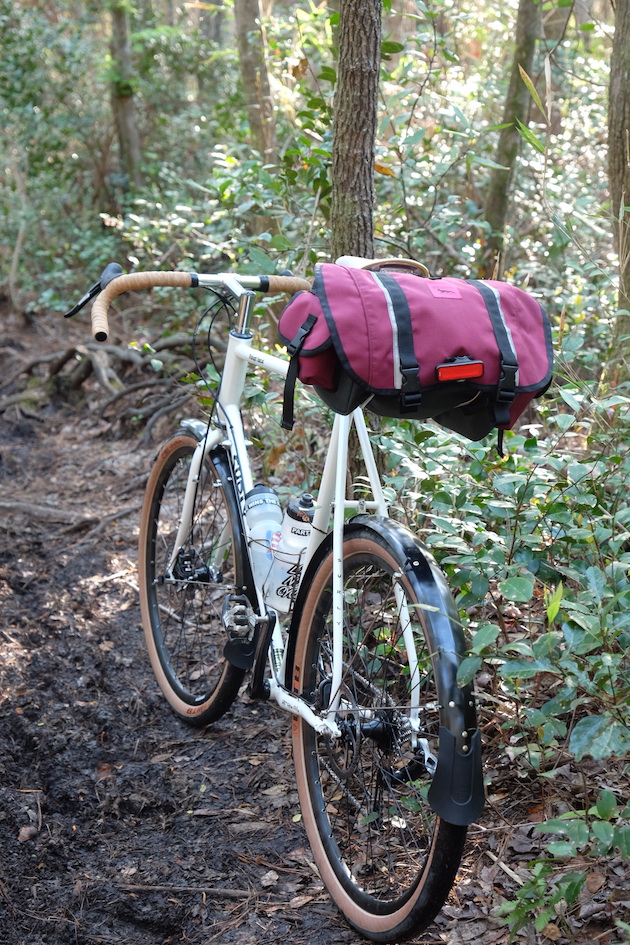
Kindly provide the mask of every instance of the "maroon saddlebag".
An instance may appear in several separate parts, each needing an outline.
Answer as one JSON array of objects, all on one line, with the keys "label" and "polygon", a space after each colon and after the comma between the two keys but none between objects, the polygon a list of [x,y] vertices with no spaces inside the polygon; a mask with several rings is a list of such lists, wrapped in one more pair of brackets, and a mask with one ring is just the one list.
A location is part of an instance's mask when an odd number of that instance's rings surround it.
[{"label": "maroon saddlebag", "polygon": [[354,268],[335,264],[317,264],[312,290],[295,295],[280,316],[279,333],[292,359],[285,389],[284,427],[290,429],[293,423],[293,397],[296,378],[314,387],[325,403],[338,413],[348,414],[359,405],[384,417],[433,420],[476,441],[496,427],[509,430],[532,399],[546,390],[552,379],[553,357],[550,324],[545,310],[531,294],[504,282],[445,278],[435,279],[409,272]]}]

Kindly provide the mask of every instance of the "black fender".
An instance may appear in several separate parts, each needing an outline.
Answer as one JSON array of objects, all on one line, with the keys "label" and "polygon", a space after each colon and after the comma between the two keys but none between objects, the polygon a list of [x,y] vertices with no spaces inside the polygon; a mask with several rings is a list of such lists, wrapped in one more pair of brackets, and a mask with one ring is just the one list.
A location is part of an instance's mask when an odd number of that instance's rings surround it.
[{"label": "black fender", "polygon": [[[351,536],[354,531],[369,529],[388,547],[393,557],[402,564],[405,575],[414,588],[420,600],[428,605],[430,619],[426,621],[428,641],[432,653],[440,716],[439,744],[437,766],[428,795],[430,806],[443,820],[461,826],[468,825],[478,819],[484,807],[484,796],[480,734],[477,727],[475,705],[471,686],[458,687],[457,672],[466,651],[465,637],[453,599],[443,574],[429,550],[404,526],[387,518],[371,515],[357,515],[344,525],[344,536]],[[296,601],[290,625],[286,666],[286,687],[291,690],[296,638],[306,595],[313,576],[332,548],[332,535],[328,534],[318,549],[305,572]]]}]

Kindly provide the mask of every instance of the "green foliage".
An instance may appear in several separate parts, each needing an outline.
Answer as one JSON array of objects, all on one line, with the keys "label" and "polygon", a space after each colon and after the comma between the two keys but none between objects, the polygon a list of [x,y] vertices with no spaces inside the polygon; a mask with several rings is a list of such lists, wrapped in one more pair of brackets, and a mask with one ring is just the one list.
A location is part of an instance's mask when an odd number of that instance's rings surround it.
[{"label": "green foliage", "polygon": [[563,916],[575,902],[587,879],[587,871],[562,870],[562,862],[578,857],[583,859],[619,855],[626,862],[630,855],[630,804],[621,809],[612,791],[605,789],[600,792],[594,805],[587,810],[570,811],[555,819],[546,820],[535,828],[541,833],[562,838],[549,842],[546,849],[550,857],[530,864],[529,878],[517,892],[515,898],[502,904],[497,912],[510,927],[512,938],[534,918],[534,926],[537,932],[544,931],[549,922]]},{"label": "green foliage", "polygon": [[[499,911],[514,935],[532,920],[538,932],[571,908],[587,875],[584,866],[606,857],[627,857],[630,839],[629,808],[620,787],[630,747],[630,518],[626,500],[630,484],[630,438],[629,391],[620,386],[612,396],[598,394],[592,323],[575,319],[571,334],[557,339],[560,352],[557,383],[520,431],[506,436],[509,453],[500,459],[491,440],[469,445],[453,434],[416,429],[412,423],[397,423],[381,435],[390,462],[390,496],[400,515],[425,532],[425,539],[447,572],[470,634],[469,652],[460,669],[459,682],[463,686],[481,672],[480,702],[500,706],[506,751],[512,761],[540,779],[553,778],[558,755],[574,766],[594,799],[589,807],[567,810],[537,826],[545,845],[545,856],[530,865],[527,881]],[[588,780],[592,764],[604,761],[620,774],[604,787]],[[576,859],[582,864],[580,873],[571,866]]]},{"label": "green foliage", "polygon": [[580,852],[598,856],[613,854],[616,850],[625,861],[630,855],[630,804],[620,810],[616,798],[612,791],[605,789],[597,797],[595,805],[587,810],[570,811],[556,819],[547,820],[536,827],[543,834],[558,835],[565,838],[548,844],[547,851],[557,857],[574,857]]},{"label": "green foliage", "polygon": [[[527,81],[533,104],[512,189],[507,278],[534,291],[552,316],[558,364],[556,387],[507,439],[508,455],[500,460],[491,440],[474,444],[428,426],[399,421],[378,433],[389,463],[388,494],[397,514],[421,533],[446,570],[470,634],[470,651],[459,672],[462,685],[483,671],[484,697],[505,707],[502,735],[511,759],[535,778],[549,778],[548,764],[559,751],[582,771],[594,760],[619,764],[630,748],[630,599],[629,584],[630,389],[598,390],[601,368],[608,361],[615,314],[615,259],[607,198],[605,91],[609,64],[603,30],[571,20],[551,59],[551,94],[542,78],[548,42]],[[127,267],[238,268],[245,271],[308,270],[327,254],[337,13],[324,5],[276,6],[265,24],[280,146],[278,166],[265,166],[252,150],[229,9],[183,7],[171,24],[159,20],[158,5],[130,8],[134,62],[133,88],[142,138],[144,188],[131,196],[125,190],[108,104],[112,74],[106,12],[102,6],[59,0],[53,6],[0,1],[0,112],[4,125],[0,199],[5,225],[0,236],[2,271],[15,270],[19,302],[44,311],[59,310],[111,260],[118,259]],[[471,276],[487,235],[483,207],[506,90],[517,0],[505,4],[499,18],[493,5],[417,0],[399,16],[385,3],[375,214],[379,255],[402,254],[423,260],[435,274]],[[514,934],[534,918],[538,930],[575,901],[583,880],[569,858],[628,855],[628,809],[610,787],[597,784],[583,808],[560,813],[539,826],[547,849],[515,897],[500,910]],[[269,408],[280,394],[274,385],[253,381],[249,394],[254,420],[251,439],[270,448],[274,467],[315,487],[319,444],[298,425],[288,441]],[[168,333],[191,315],[192,298],[182,296],[161,322]],[[299,408],[310,429],[323,408],[307,391]],[[263,333],[274,348],[274,317],[269,308]],[[201,386],[202,408],[211,405]]]},{"label": "green foliage", "polygon": [[556,917],[559,906],[569,907],[575,902],[586,879],[585,874],[573,872],[568,873],[554,880],[554,869],[550,862],[546,861],[533,864],[530,878],[518,891],[514,901],[505,903],[499,907],[498,913],[510,926],[512,938],[523,928],[531,923],[533,912],[535,916],[534,925],[537,932],[542,932],[550,921]]},{"label": "green foliage", "polygon": [[[0,82],[2,115],[6,127],[16,129],[13,166],[0,191],[9,223],[1,238],[9,259],[22,226],[21,272],[39,252],[50,260],[41,273],[41,304],[48,304],[60,268],[76,270],[81,287],[85,282],[82,262],[71,250],[77,242],[90,242],[96,266],[110,254],[128,254],[128,265],[179,264],[185,259],[211,264],[257,257],[260,263],[310,267],[327,253],[336,29],[338,13],[321,6],[275,11],[265,24],[281,151],[279,167],[264,168],[250,147],[246,107],[239,84],[237,54],[228,26],[229,10],[184,10],[167,26],[151,8],[131,9],[137,111],[142,138],[145,188],[131,203],[126,195],[109,116],[109,84],[112,80],[106,17],[100,7],[59,0],[54,15],[4,1],[1,5],[3,73]],[[507,70],[516,0],[500,20],[484,5],[471,12],[462,5],[418,2],[401,16],[386,10],[382,62],[382,110],[377,152],[377,234],[383,252],[421,257],[434,270],[468,275],[484,239],[483,192],[494,164],[493,152]],[[600,321],[601,293],[611,294],[605,275],[611,248],[609,228],[595,220],[604,199],[603,99],[591,90],[605,83],[607,63],[595,34],[586,49],[572,33],[557,66],[567,70],[554,105],[545,188],[542,192],[536,155],[526,146],[515,184],[511,241],[514,278],[533,277],[547,297],[583,293],[580,317]],[[588,254],[575,236],[588,226]],[[102,222],[112,223],[105,241]]]}]

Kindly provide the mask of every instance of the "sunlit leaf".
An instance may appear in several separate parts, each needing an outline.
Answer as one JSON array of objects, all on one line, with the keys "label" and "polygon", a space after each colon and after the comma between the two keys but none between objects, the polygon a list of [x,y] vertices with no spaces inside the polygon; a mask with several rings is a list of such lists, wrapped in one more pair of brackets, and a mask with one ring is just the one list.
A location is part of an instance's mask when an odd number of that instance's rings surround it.
[{"label": "sunlit leaf", "polygon": [[396,176],[390,167],[379,163],[375,163],[374,168],[377,173],[388,176],[392,177]]},{"label": "sunlit leaf", "polygon": [[500,629],[497,625],[491,624],[483,624],[476,632],[472,641],[471,650],[475,653],[479,654],[487,647],[493,644],[499,635]]},{"label": "sunlit leaf", "polygon": [[488,158],[476,155],[471,155],[471,163],[474,164],[492,169],[497,169],[502,170],[509,171],[509,168],[494,161]]},{"label": "sunlit leaf", "polygon": [[609,790],[605,789],[597,796],[596,805],[597,812],[602,819],[607,821],[610,820],[617,810],[617,802],[614,794]]},{"label": "sunlit leaf", "polygon": [[546,602],[547,610],[547,617],[549,625],[553,623],[558,614],[563,596],[563,586],[561,581],[553,592],[547,596]]},{"label": "sunlit leaf", "polygon": [[517,129],[522,137],[541,154],[545,154],[545,145],[531,130],[518,119],[516,121],[517,125]]},{"label": "sunlit leaf", "polygon": [[537,106],[545,119],[547,121],[547,115],[541,101],[533,82],[523,67],[519,63],[518,67],[522,79]]},{"label": "sunlit leaf", "polygon": [[579,720],[572,731],[569,744],[569,748],[577,760],[581,760],[586,754],[597,760],[613,756],[623,756],[630,748],[630,729],[622,725],[616,720],[606,715],[592,715]]},{"label": "sunlit leaf", "polygon": [[463,660],[458,669],[457,678],[457,683],[460,688],[462,688],[470,683],[479,669],[482,663],[481,657],[476,655],[467,657]]}]

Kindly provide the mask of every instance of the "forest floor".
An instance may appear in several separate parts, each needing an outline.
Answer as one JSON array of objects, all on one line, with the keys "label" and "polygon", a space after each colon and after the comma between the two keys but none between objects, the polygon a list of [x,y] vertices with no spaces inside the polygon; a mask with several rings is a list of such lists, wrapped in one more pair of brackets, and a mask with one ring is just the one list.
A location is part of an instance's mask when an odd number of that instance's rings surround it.
[{"label": "forest floor", "polygon": [[[201,731],[186,727],[169,712],[151,673],[141,634],[135,567],[135,547],[143,484],[158,443],[173,420],[155,426],[151,443],[121,432],[102,408],[106,393],[90,379],[69,402],[51,391],[46,361],[34,366],[33,359],[63,352],[70,334],[78,345],[86,337],[84,325],[68,325],[57,318],[25,322],[5,311],[0,340],[0,720],[0,934],[3,945],[161,945],[165,943],[257,945],[358,945],[358,936],[345,925],[328,898],[310,857],[293,782],[289,718],[270,705],[251,702],[246,693],[217,725]],[[507,757],[508,738],[491,709],[482,709],[489,802],[481,822],[472,826],[458,882],[436,922],[414,942],[508,944],[508,931],[496,916],[497,905],[514,896],[543,847],[534,825],[545,817],[584,803],[584,787],[568,759],[560,758],[551,778],[541,779]],[[588,881],[570,914],[553,916],[541,933],[530,924],[516,936],[519,942],[620,942],[613,920],[629,916],[627,864],[608,859],[605,867],[573,861],[567,869],[589,868]],[[609,784],[611,766],[591,765],[589,784]]]}]

